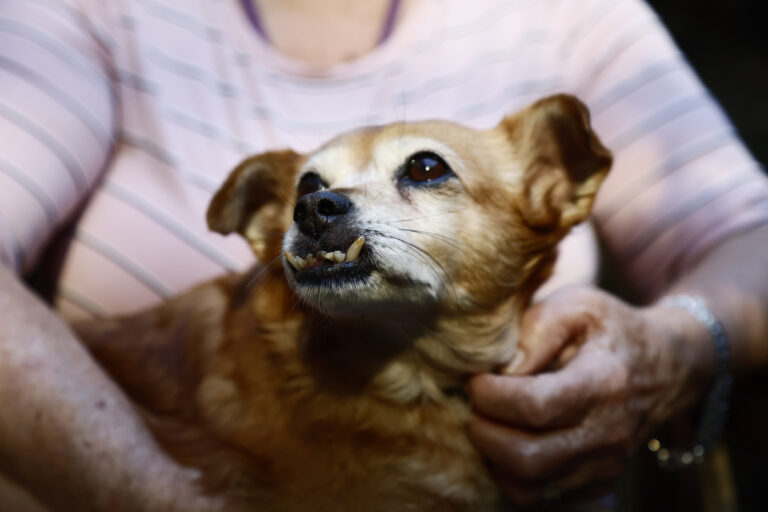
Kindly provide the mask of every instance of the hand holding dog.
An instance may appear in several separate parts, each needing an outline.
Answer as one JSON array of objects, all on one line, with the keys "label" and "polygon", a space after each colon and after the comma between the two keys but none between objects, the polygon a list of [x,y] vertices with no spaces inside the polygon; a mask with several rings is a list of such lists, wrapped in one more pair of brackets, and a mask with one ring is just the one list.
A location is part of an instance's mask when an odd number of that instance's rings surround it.
[{"label": "hand holding dog", "polygon": [[684,312],[669,308],[636,309],[596,289],[575,288],[565,290],[530,308],[523,318],[520,336],[521,360],[511,369],[515,376],[485,374],[473,378],[469,385],[470,400],[477,415],[468,428],[470,437],[489,462],[500,486],[514,504],[521,506],[535,505],[562,493],[562,503],[598,497],[609,489],[631,450],[644,440],[650,430],[676,410],[690,403],[704,388],[712,363],[711,350],[690,350],[685,340],[697,339],[706,341],[706,334]]}]

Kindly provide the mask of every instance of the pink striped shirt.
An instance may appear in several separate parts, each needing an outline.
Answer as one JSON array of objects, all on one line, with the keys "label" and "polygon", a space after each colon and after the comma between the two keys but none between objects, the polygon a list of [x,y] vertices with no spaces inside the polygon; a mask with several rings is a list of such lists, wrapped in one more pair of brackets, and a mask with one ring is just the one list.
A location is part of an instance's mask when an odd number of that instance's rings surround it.
[{"label": "pink striped shirt", "polygon": [[577,94],[590,106],[597,131],[616,155],[615,166],[596,203],[595,224],[609,251],[617,257],[630,282],[645,296],[652,296],[712,245],[740,231],[768,222],[768,183],[715,102],[694,74],[652,11],[638,0],[417,0],[382,46],[360,59],[321,70],[280,56],[256,34],[237,0],[20,0],[0,3],[0,260],[21,272],[38,264],[41,252],[58,232],[57,250],[44,263],[55,289],[55,306],[67,317],[115,314],[151,305],[200,281],[250,265],[253,259],[243,241],[208,233],[203,219],[208,199],[231,168],[247,154],[280,147],[308,151],[340,132],[364,125],[431,118],[448,119],[484,128],[544,95],[563,91]]}]

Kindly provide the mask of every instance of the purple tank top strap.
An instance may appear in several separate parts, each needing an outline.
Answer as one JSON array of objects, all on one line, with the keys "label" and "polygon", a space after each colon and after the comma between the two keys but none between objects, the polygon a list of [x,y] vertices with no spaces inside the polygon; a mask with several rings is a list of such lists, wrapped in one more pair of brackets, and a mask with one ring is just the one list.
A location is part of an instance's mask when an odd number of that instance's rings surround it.
[{"label": "purple tank top strap", "polygon": [[[254,0],[240,0],[243,8],[252,26],[263,40],[270,42],[271,41],[263,26],[259,12]],[[382,31],[377,44],[379,45],[386,41],[390,36],[394,28],[396,17],[402,0],[390,0],[390,1]]]}]

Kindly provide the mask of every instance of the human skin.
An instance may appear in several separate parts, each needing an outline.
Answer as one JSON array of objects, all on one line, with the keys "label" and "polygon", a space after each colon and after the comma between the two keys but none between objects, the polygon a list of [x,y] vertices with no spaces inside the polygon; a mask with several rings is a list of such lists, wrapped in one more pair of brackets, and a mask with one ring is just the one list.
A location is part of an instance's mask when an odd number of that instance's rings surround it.
[{"label": "human skin", "polygon": [[64,323],[21,284],[11,272],[0,265],[0,309],[4,317],[0,325],[0,401],[3,405],[3,413],[0,417],[0,467],[3,473],[27,489],[43,503],[54,510],[165,511],[214,511],[222,509],[218,500],[203,497],[194,485],[195,473],[178,465],[162,453],[126,398],[96,364]]},{"label": "human skin", "polygon": [[[362,2],[355,0],[326,0],[319,2],[312,0],[252,0],[256,5],[261,15],[263,26],[272,46],[282,55],[321,67],[332,65],[364,55],[372,50],[377,46],[390,0],[369,0]],[[400,15],[412,6],[413,0],[401,0]],[[300,33],[304,37],[295,37]]]},{"label": "human skin", "polygon": [[[471,440],[488,460],[503,490],[514,504],[525,507],[541,505],[549,485],[558,485],[562,505],[602,494],[608,489],[632,450],[638,447],[656,426],[700,401],[711,385],[715,366],[714,344],[708,331],[684,309],[656,302],[645,308],[633,307],[608,294],[593,288],[574,288],[561,291],[531,308],[524,316],[521,331],[521,355],[511,376],[482,374],[472,379],[467,387],[476,415],[468,429]],[[690,294],[701,296],[725,329],[731,344],[731,370],[738,375],[765,368],[768,363],[768,271],[763,254],[768,244],[768,226],[732,238],[715,247],[676,280],[663,295]],[[558,369],[545,372],[554,362]]]}]

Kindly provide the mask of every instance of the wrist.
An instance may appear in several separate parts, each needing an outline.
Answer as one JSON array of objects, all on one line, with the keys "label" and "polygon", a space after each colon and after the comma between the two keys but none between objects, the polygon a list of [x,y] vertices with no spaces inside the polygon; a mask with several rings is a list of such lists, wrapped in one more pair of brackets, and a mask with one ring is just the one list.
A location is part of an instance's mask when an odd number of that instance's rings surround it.
[{"label": "wrist", "polygon": [[659,345],[673,381],[668,390],[668,395],[656,413],[659,423],[701,401],[709,389],[715,377],[716,369],[716,360],[712,337],[706,327],[683,308],[671,306],[660,301],[645,309],[642,313],[654,333],[652,337]]},{"label": "wrist", "polygon": [[[681,391],[691,387],[691,392],[680,393],[677,399],[679,404],[686,405],[688,400],[699,395],[698,385],[702,382],[702,378],[692,379],[690,377],[710,375],[707,394],[701,400],[701,415],[692,444],[687,450],[672,450],[667,448],[657,439],[652,439],[647,447],[655,454],[660,465],[669,469],[678,469],[703,460],[705,454],[716,444],[726,420],[730,402],[732,382],[730,359],[730,344],[723,326],[710,310],[704,300],[699,296],[683,294],[664,297],[657,305],[662,308],[682,310],[707,332],[710,342],[710,351],[701,348],[700,336],[689,327],[678,332],[680,340],[694,343],[682,344],[683,348],[689,348],[695,362],[700,364],[693,366],[682,381],[685,386]],[[702,356],[708,352],[714,357]]]}]

